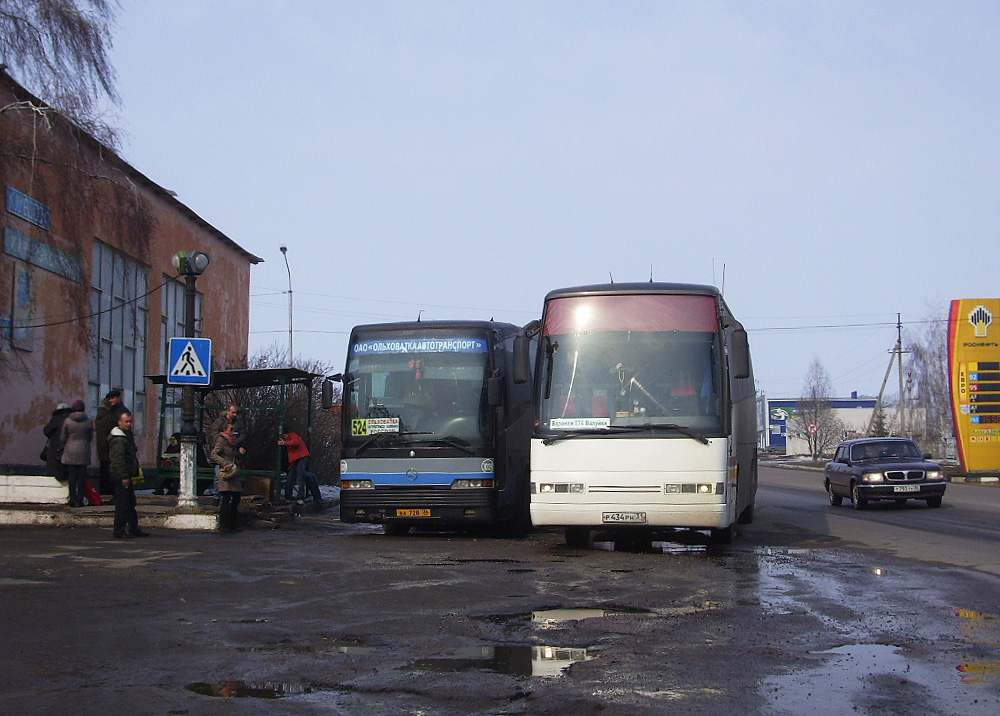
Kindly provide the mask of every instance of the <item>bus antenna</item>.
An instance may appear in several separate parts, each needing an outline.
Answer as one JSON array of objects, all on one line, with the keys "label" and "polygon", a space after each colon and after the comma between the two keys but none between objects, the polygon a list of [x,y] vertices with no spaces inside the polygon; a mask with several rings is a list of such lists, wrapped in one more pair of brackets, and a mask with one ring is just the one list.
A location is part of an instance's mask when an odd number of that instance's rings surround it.
[{"label": "bus antenna", "polygon": [[612,285],[614,282],[612,273],[609,270],[609,274],[610,282]]},{"label": "bus antenna", "polygon": [[421,316],[424,309],[420,309],[418,312],[417,322],[420,322],[421,320]]},{"label": "bus antenna", "polygon": [[650,275],[649,282],[652,283],[653,283],[653,266],[651,263],[650,270]]}]

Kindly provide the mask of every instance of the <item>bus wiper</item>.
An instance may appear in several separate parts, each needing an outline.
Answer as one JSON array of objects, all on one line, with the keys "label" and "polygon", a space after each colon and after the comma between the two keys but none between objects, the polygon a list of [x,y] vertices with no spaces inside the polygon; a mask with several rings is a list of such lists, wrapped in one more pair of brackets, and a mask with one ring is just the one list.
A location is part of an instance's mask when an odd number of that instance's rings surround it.
[{"label": "bus wiper", "polygon": [[[428,444],[441,443],[460,450],[470,455],[474,454],[474,450],[470,448],[467,442],[456,436],[451,435],[447,436],[437,436],[409,442],[412,444],[421,443]],[[421,434],[433,435],[433,433],[423,433]]]},{"label": "bus wiper", "polygon": [[359,455],[381,439],[387,436],[398,436],[419,435],[432,434],[425,432],[386,432],[372,435],[360,445],[358,447],[356,451]]},{"label": "bus wiper", "polygon": [[[641,426],[634,426],[635,431],[648,431],[653,432],[662,430],[675,431],[700,442],[704,444],[709,444],[709,439],[705,436],[687,427],[672,423],[662,424],[657,424],[647,423]],[[623,426],[626,427],[633,427],[633,426]]]},{"label": "bus wiper", "polygon": [[673,424],[653,424],[647,423],[641,426],[610,426],[599,429],[570,431],[542,439],[543,445],[550,445],[560,440],[591,436],[639,432],[674,431],[696,440],[704,444],[709,444],[709,438],[684,426]]}]

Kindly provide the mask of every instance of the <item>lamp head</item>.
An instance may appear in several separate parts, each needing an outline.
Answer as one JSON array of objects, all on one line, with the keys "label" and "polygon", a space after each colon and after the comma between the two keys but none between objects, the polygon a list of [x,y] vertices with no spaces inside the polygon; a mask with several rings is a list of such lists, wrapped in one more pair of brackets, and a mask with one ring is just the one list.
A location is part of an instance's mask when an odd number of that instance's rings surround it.
[{"label": "lamp head", "polygon": [[282,254],[286,254],[287,250],[287,246],[283,245],[282,244],[279,248],[279,249]]},{"label": "lamp head", "polygon": [[175,253],[172,259],[172,264],[179,274],[196,276],[201,275],[210,263],[210,258],[208,254],[200,251],[193,251],[189,252],[182,251]]}]

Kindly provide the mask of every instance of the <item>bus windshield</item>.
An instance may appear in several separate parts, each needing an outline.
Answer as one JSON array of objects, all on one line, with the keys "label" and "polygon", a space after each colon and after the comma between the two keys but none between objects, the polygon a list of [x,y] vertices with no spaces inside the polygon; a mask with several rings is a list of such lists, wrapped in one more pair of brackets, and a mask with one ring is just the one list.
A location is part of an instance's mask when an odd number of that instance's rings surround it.
[{"label": "bus windshield", "polygon": [[486,382],[489,354],[485,337],[450,335],[395,335],[367,336],[362,340],[353,340],[349,348],[345,395],[345,414],[351,422],[346,438],[348,448],[377,443],[380,446],[420,444],[428,445],[439,444],[465,448],[483,445],[490,433]]},{"label": "bus windshield", "polygon": [[554,299],[547,305],[540,346],[539,427],[545,432],[636,428],[679,427],[702,434],[719,434],[723,427],[721,390],[722,362],[715,301],[711,296],[693,295],[644,294],[640,295],[585,296]]}]

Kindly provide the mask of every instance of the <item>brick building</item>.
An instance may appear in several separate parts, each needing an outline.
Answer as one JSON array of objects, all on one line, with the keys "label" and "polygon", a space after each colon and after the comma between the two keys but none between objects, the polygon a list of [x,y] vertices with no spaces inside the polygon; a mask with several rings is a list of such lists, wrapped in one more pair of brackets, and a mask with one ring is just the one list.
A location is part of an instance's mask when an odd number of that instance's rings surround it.
[{"label": "brick building", "polygon": [[250,268],[262,260],[241,247],[101,143],[38,100],[0,69],[0,189],[3,193],[3,249],[0,255],[0,472],[37,472],[44,439],[41,429],[58,403],[83,399],[91,416],[109,389],[120,388],[134,416],[141,461],[150,464],[155,456],[159,394],[143,376],[166,371],[166,340],[184,334],[184,280],[178,278],[170,260],[178,250],[200,250],[209,254],[212,262],[198,282],[198,334],[213,339],[213,362],[216,367],[244,367],[248,346]]}]

